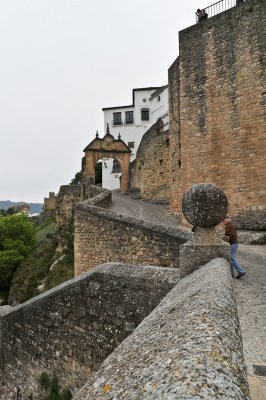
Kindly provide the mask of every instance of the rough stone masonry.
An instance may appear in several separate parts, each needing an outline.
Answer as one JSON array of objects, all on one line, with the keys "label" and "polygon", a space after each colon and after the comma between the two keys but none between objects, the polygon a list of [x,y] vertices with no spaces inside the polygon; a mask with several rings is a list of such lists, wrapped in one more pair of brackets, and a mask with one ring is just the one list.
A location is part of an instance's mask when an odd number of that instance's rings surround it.
[{"label": "rough stone masonry", "polygon": [[[266,6],[265,0],[248,0],[240,6],[231,9],[184,30],[179,33],[179,59],[169,69],[170,156],[171,174],[171,210],[180,213],[182,194],[186,192],[192,183],[206,182],[214,184],[223,189],[227,196],[230,204],[229,213],[233,216],[241,213],[243,222],[247,213],[250,222],[249,229],[256,229],[257,223],[266,212],[266,170],[265,165],[266,143]],[[250,212],[254,214],[250,219]]]}]

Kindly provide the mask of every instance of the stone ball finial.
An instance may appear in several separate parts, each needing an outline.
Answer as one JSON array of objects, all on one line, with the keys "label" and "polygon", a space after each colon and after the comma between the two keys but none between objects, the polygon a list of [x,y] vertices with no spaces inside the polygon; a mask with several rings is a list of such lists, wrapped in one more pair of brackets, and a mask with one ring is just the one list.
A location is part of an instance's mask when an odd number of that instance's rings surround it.
[{"label": "stone ball finial", "polygon": [[189,223],[194,226],[198,227],[207,228],[212,227],[217,225],[224,220],[228,211],[228,201],[226,196],[224,192],[219,188],[214,185],[205,183],[193,185],[191,189],[184,194],[182,202],[182,208],[184,215]]}]

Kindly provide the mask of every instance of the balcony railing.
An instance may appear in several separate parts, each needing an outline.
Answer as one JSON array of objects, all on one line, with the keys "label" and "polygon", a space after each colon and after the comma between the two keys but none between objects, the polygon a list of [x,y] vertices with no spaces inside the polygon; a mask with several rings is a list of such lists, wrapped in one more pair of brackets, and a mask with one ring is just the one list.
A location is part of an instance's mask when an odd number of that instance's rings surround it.
[{"label": "balcony railing", "polygon": [[[243,2],[244,4],[244,0],[221,0],[211,5],[206,7],[203,9],[207,14],[208,18],[212,17],[229,9],[242,4]],[[201,21],[199,17],[196,12],[196,22],[201,22]]]}]

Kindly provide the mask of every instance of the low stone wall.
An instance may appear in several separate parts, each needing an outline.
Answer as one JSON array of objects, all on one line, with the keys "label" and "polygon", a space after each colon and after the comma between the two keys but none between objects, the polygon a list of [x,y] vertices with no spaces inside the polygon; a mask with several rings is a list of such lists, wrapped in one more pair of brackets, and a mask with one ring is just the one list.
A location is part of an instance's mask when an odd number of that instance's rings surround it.
[{"label": "low stone wall", "polygon": [[176,399],[201,399],[246,400],[250,399],[246,373],[243,356],[242,343],[237,312],[229,266],[225,260],[215,259],[205,266],[180,281],[158,306],[118,348],[104,361],[99,370],[91,375],[87,383],[74,398],[78,400],[105,399],[132,400],[143,399],[147,400]]},{"label": "low stone wall", "polygon": [[252,231],[244,230],[241,230],[237,231],[238,242],[242,244],[253,245],[265,245],[266,243],[266,231]]},{"label": "low stone wall", "polygon": [[[175,228],[169,228],[139,220],[134,218],[116,214],[110,211],[94,206],[90,200],[77,205],[75,215],[75,233],[74,238],[75,272],[76,276],[102,263],[113,261],[118,262],[152,265],[177,268],[179,265],[179,246],[187,241],[191,237],[191,233],[184,229],[179,227]],[[93,203],[97,202],[97,198],[95,198]]]},{"label": "low stone wall", "polygon": [[15,398],[18,387],[23,398],[27,399],[30,392],[34,393],[36,399],[37,384],[36,380],[42,372],[56,373],[63,386],[68,386],[74,391],[85,383],[92,370],[96,369],[100,364],[136,327],[154,308],[179,280],[178,270],[116,264],[101,265],[83,276],[72,280],[15,308],[7,307],[0,308],[0,399],[5,400]]},{"label": "low stone wall", "polygon": [[247,230],[262,231],[266,232],[266,211],[252,210],[247,210],[247,211],[240,213],[233,218],[233,221],[236,225],[237,229],[242,230]]},{"label": "low stone wall", "polygon": [[82,186],[83,188],[83,198],[91,199],[107,191],[106,190],[100,186],[89,184],[87,179],[84,178],[84,181]]},{"label": "low stone wall", "polygon": [[96,186],[90,185],[87,189],[87,193],[91,199],[89,202],[92,205],[102,208],[107,208],[111,205],[112,201],[112,191],[101,188],[99,188]]}]

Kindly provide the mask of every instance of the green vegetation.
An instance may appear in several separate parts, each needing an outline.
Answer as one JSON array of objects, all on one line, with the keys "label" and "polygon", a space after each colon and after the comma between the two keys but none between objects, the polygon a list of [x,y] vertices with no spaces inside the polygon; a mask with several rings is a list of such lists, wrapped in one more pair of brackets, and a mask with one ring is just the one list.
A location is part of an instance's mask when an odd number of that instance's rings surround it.
[{"label": "green vegetation", "polygon": [[82,175],[82,171],[80,171],[76,173],[74,178],[71,180],[70,185],[76,185],[80,183],[81,181]]},{"label": "green vegetation", "polygon": [[14,215],[10,216],[0,216],[0,294],[2,303],[6,304],[13,276],[16,270],[20,267],[22,262],[31,252],[35,244],[35,230],[34,226],[30,221],[28,217],[24,215]]},{"label": "green vegetation", "polygon": [[11,289],[9,295],[10,303],[21,303],[66,281],[73,278],[74,273],[73,246],[73,228],[70,226],[67,233],[68,237],[67,249],[61,256],[56,253],[56,225],[54,217],[50,217],[42,222],[36,229],[36,245],[30,255],[23,261],[21,266],[14,275]]},{"label": "green vegetation", "polygon": [[[56,375],[52,376],[51,377],[48,373],[44,372],[40,376],[38,380],[38,383],[42,393],[41,398],[38,394],[38,400],[71,400],[73,396],[72,395],[69,389],[64,388],[62,389],[59,384],[59,381]],[[34,400],[35,398],[33,394],[31,394],[28,399],[29,400]]]}]

